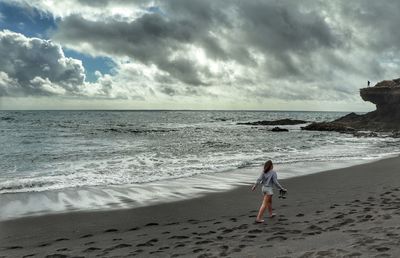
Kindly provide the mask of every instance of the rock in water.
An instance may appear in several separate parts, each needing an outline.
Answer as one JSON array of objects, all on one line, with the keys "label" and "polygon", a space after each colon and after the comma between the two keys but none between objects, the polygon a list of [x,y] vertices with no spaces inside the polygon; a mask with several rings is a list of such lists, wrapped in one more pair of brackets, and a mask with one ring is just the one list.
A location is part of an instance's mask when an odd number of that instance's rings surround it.
[{"label": "rock in water", "polygon": [[273,132],[288,132],[289,130],[285,128],[275,127],[270,130]]},{"label": "rock in water", "polygon": [[290,125],[305,124],[309,122],[303,120],[287,119],[280,119],[278,120],[268,121],[268,120],[252,122],[236,123],[239,125]]}]

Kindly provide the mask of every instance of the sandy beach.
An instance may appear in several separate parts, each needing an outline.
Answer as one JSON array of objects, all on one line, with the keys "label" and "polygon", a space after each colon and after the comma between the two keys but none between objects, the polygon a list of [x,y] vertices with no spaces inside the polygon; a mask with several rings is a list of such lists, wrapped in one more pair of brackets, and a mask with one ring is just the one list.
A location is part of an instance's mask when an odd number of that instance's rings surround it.
[{"label": "sandy beach", "polygon": [[128,210],[71,213],[24,218],[0,222],[0,257],[196,257],[390,257],[399,257],[400,211],[400,185],[399,174],[400,158],[396,157],[365,164],[280,181],[289,191],[287,200],[274,197],[274,208],[278,216],[260,225],[253,222],[261,200],[260,191],[252,192],[249,186],[240,187],[228,192],[209,194],[200,198]]}]

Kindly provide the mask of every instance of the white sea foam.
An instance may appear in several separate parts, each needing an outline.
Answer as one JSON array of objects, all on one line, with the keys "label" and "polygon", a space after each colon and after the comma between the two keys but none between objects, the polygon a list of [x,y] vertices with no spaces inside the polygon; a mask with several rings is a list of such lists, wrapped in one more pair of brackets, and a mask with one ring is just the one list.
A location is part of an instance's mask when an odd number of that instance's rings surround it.
[{"label": "white sea foam", "polygon": [[[303,172],[291,170],[292,165],[321,163],[326,164],[362,162],[393,154],[399,153],[399,139],[387,138],[356,138],[348,135],[331,132],[312,132],[300,130],[300,125],[286,126],[290,131],[282,133],[269,132],[272,127],[239,125],[235,123],[240,122],[286,118],[299,119],[311,121],[333,119],[344,114],[339,113],[307,112],[143,112],[0,112],[0,117],[10,117],[6,119],[0,119],[0,141],[4,147],[0,149],[0,204],[2,216],[7,216],[13,209],[19,214],[39,213],[45,210],[61,211],[109,207],[130,207],[150,203],[152,199],[167,201],[181,196],[188,197],[204,191],[214,190],[208,186],[212,177],[218,177],[229,171],[257,170],[268,158],[283,167],[282,176],[300,176]],[[239,180],[230,181],[229,177],[223,176],[218,179],[220,189],[226,189],[247,180],[238,175]],[[165,200],[158,196],[151,197],[152,190],[160,192],[160,196],[169,196]],[[169,190],[168,184],[183,190],[178,193]],[[183,188],[177,187],[182,182],[191,187]],[[169,182],[165,187],[162,182]],[[311,173],[309,169],[303,173]],[[30,208],[26,210],[23,205]]]},{"label": "white sea foam", "polygon": [[[226,191],[240,185],[248,185],[252,184],[261,172],[262,167],[248,168],[236,169],[218,173],[206,174],[201,174],[194,176],[175,179],[169,179],[159,180],[147,183],[94,187],[63,188],[59,190],[34,192],[24,192],[3,194],[0,199],[0,220],[4,220],[26,216],[35,216],[44,214],[69,212],[76,211],[89,211],[134,208],[174,201],[195,198],[211,192]],[[391,155],[384,155],[357,160],[338,160],[335,162],[319,161],[315,160],[288,164],[275,164],[275,169],[279,174],[279,178],[282,179],[311,174],[313,173],[356,165],[396,155],[394,153]]]}]

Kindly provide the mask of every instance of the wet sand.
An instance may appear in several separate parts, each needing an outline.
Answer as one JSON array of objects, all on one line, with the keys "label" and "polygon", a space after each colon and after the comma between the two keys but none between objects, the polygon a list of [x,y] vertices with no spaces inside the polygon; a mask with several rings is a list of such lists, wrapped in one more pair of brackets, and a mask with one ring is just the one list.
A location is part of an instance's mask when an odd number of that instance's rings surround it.
[{"label": "wet sand", "polygon": [[289,191],[287,199],[274,198],[274,209],[278,215],[262,224],[255,224],[254,220],[262,197],[259,190],[252,192],[250,186],[239,187],[231,191],[220,193],[212,193],[200,198],[133,209],[95,212],[81,212],[25,218],[0,222],[0,257],[170,257],[366,257],[400,257],[400,157],[365,164],[280,181]]}]

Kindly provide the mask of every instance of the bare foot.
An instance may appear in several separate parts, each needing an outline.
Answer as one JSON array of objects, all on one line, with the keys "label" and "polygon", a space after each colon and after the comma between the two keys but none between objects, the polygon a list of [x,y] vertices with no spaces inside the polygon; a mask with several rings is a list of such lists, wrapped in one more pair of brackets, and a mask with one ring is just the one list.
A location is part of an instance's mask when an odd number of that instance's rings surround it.
[{"label": "bare foot", "polygon": [[276,216],[276,213],[271,213],[273,214],[269,214],[271,215],[268,217],[273,218]]}]

